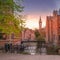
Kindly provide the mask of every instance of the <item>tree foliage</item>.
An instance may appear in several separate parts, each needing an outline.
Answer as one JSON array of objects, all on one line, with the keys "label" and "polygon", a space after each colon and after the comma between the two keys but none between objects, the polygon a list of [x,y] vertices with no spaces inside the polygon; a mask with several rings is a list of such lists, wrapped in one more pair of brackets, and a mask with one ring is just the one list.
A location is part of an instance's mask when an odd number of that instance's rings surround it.
[{"label": "tree foliage", "polygon": [[16,10],[20,12],[22,11],[23,7],[21,5],[15,4],[17,3],[12,0],[0,0],[0,32],[9,33],[13,32],[16,33],[20,32],[21,31],[21,27],[19,26],[21,23],[21,21],[17,20],[14,15],[14,10]]},{"label": "tree foliage", "polygon": [[14,1],[20,1],[18,0],[13,1],[15,0],[0,0],[0,11],[3,12],[5,11],[5,13],[9,11],[10,9],[10,11],[13,10],[13,11],[16,10],[20,12],[24,9],[23,8],[20,3],[19,5]]},{"label": "tree foliage", "polygon": [[[37,47],[36,51],[38,52],[40,49],[41,46],[42,48],[41,42],[46,41],[44,39],[37,29],[35,31],[35,37],[38,42],[37,43]],[[39,53],[40,53],[40,52],[39,51]]]},{"label": "tree foliage", "polygon": [[37,29],[35,31],[35,37],[37,41],[44,41],[44,39]]}]

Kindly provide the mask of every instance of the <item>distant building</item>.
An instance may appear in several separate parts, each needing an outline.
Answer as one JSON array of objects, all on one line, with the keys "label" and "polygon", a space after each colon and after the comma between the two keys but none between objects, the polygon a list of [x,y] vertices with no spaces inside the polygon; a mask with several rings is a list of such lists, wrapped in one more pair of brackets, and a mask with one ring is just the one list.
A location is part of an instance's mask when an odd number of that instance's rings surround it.
[{"label": "distant building", "polygon": [[[5,33],[0,33],[0,46],[1,46],[5,47],[3,46],[7,43],[13,43],[11,44],[15,45],[19,43],[20,45],[21,41],[21,37],[20,34],[21,36],[20,32],[17,36],[14,34],[8,35]],[[10,38],[10,36],[11,36],[11,37]],[[11,40],[10,41],[10,39],[11,39]]]},{"label": "distant building", "polygon": [[35,37],[34,30],[26,28],[23,32],[22,30],[22,41],[27,40],[35,40]]},{"label": "distant building", "polygon": [[53,16],[47,16],[46,25],[46,42],[48,43],[52,43],[56,45],[56,44],[60,44],[60,9],[59,11],[55,10],[53,12]]}]

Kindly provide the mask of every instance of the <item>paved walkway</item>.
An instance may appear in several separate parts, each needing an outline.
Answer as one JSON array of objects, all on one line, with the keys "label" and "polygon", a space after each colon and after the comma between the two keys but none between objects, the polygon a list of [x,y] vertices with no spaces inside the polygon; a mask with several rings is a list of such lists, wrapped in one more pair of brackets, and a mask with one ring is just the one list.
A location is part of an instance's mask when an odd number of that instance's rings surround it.
[{"label": "paved walkway", "polygon": [[27,55],[15,54],[8,53],[6,54],[0,53],[0,60],[60,60],[60,56],[58,55]]}]

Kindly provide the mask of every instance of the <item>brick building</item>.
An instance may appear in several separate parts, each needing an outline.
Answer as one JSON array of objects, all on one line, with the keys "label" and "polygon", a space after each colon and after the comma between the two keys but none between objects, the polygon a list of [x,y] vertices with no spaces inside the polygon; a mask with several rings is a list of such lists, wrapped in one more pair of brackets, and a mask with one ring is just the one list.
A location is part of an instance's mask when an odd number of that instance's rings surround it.
[{"label": "brick building", "polygon": [[46,23],[46,41],[48,44],[48,42],[56,45],[59,44],[60,44],[60,9],[59,11],[55,10],[54,9],[53,14],[52,16],[47,16]]},{"label": "brick building", "polygon": [[22,30],[22,38],[23,42],[25,40],[35,40],[35,37],[34,30],[26,28],[23,32]]}]

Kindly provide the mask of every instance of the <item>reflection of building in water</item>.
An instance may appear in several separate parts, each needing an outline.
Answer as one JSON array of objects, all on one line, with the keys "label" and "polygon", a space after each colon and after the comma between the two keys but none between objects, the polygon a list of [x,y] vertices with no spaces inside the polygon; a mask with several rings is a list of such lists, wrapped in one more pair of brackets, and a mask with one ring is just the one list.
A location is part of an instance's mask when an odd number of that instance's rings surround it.
[{"label": "reflection of building in water", "polygon": [[26,43],[26,47],[24,51],[30,53],[30,54],[33,53],[35,54],[36,52],[36,43],[32,42],[34,43],[30,42],[27,42],[29,43]]},{"label": "reflection of building in water", "polygon": [[55,10],[53,12],[53,16],[47,16],[46,25],[46,41],[52,43],[56,44],[60,44],[60,9],[59,11]]},{"label": "reflection of building in water", "polygon": [[22,40],[35,40],[35,37],[34,30],[26,28],[22,33]]}]

